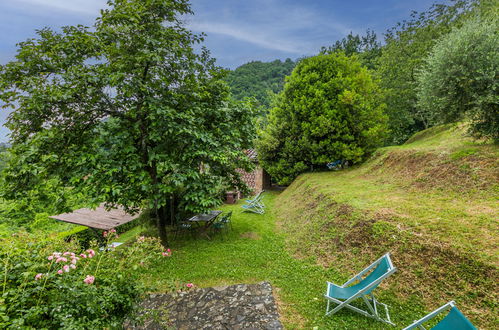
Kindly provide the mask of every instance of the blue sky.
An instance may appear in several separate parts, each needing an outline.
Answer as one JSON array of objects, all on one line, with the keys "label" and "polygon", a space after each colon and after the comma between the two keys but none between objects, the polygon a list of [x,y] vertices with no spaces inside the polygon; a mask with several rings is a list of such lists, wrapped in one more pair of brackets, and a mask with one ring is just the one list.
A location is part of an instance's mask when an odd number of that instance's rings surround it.
[{"label": "blue sky", "polygon": [[[409,17],[411,10],[423,11],[430,7],[434,0],[310,0],[303,1],[290,0],[191,0],[195,15],[186,17],[186,23],[193,31],[207,33],[205,44],[222,67],[234,68],[251,60],[271,61],[275,59],[296,58],[306,55],[316,54],[322,46],[328,46],[347,35],[350,31],[360,34],[369,28],[380,34],[400,21]],[[16,43],[34,36],[35,30],[47,26],[54,28],[66,25],[91,25],[101,9],[106,6],[106,0],[1,0],[0,5],[0,64],[4,64],[13,59],[16,52]],[[7,130],[3,125],[0,129],[0,142],[6,141]],[[0,114],[0,124],[4,124],[7,114],[4,109]]]}]

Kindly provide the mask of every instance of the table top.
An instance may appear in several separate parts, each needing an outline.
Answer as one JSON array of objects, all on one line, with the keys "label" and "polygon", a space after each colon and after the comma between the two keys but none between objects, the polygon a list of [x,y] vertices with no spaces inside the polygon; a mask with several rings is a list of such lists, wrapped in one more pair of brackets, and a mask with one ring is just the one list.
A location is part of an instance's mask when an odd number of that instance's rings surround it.
[{"label": "table top", "polygon": [[222,213],[222,211],[216,210],[214,211],[210,211],[210,213],[204,214],[198,214],[188,219],[187,221],[200,222],[207,222],[212,220]]}]

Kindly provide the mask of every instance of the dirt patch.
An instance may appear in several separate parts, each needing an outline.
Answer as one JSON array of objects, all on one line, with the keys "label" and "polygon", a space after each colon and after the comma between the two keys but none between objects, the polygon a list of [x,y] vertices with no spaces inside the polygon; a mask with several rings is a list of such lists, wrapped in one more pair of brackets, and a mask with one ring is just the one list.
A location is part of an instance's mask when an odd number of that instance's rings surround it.
[{"label": "dirt patch", "polygon": [[245,238],[255,240],[260,240],[261,238],[257,233],[253,232],[245,232],[240,235],[241,238]]}]

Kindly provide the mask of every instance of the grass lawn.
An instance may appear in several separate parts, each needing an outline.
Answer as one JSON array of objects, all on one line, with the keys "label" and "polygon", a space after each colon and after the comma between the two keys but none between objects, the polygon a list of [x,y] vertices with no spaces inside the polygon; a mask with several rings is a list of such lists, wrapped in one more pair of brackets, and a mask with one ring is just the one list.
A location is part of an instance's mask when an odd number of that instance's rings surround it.
[{"label": "grass lawn", "polygon": [[[267,212],[263,215],[242,212],[241,205],[224,205],[221,209],[225,211],[233,211],[233,230],[223,241],[219,234],[211,241],[202,238],[173,242],[173,257],[144,273],[144,281],[155,288],[155,291],[162,292],[171,290],[174,285],[184,285],[191,282],[200,287],[205,287],[241,283],[254,283],[267,280],[273,285],[279,303],[281,318],[287,329],[294,329],[318,327],[320,329],[375,329],[390,328],[378,322],[349,311],[343,311],[332,317],[324,317],[326,303],[323,295],[326,287],[325,282],[329,280],[338,283],[345,281],[350,273],[333,267],[326,269],[318,265],[313,257],[297,259],[290,254],[285,247],[285,236],[277,230],[274,209],[274,203],[278,193],[269,191],[264,197]],[[400,325],[408,324],[414,319],[423,315],[421,307],[416,306],[403,314],[400,309],[409,308],[396,302],[392,311],[394,321]],[[393,295],[380,289],[383,298],[393,301]],[[387,281],[397,280],[394,277]]]}]

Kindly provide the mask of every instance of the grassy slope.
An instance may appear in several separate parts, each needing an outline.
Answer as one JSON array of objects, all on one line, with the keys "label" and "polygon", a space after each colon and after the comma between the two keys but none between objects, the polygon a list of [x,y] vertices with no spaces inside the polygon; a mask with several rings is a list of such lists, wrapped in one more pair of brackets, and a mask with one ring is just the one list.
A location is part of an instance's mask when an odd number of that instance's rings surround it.
[{"label": "grassy slope", "polygon": [[223,241],[219,236],[212,241],[204,239],[181,239],[173,244],[173,255],[166,266],[161,263],[145,272],[143,280],[158,292],[170,291],[191,282],[200,287],[264,281],[270,281],[276,290],[282,319],[287,329],[375,329],[392,328],[345,310],[332,317],[324,317],[325,301],[323,297],[326,280],[341,283],[385,252],[392,251],[394,261],[399,271],[381,286],[377,297],[391,306],[393,319],[399,328],[422,316],[428,311],[452,299],[456,300],[463,312],[482,328],[495,328],[494,309],[497,303],[497,251],[493,249],[497,244],[497,204],[497,147],[474,144],[460,136],[461,129],[450,128],[422,133],[413,144],[383,149],[367,164],[347,171],[307,174],[300,177],[282,193],[272,192],[265,195],[266,215],[243,213],[239,205],[223,205],[223,211],[233,211],[234,230]]},{"label": "grassy slope", "polygon": [[[276,290],[282,320],[288,329],[310,328],[317,326],[321,329],[380,329],[384,327],[379,323],[350,312],[342,313],[341,317],[324,317],[325,301],[322,297],[325,290],[325,280],[341,281],[345,279],[347,274],[340,269],[326,268],[316,264],[315,258],[295,258],[286,248],[285,235],[277,231],[275,216],[275,199],[279,196],[277,192],[266,193],[264,200],[268,210],[264,216],[250,213],[243,213],[240,205],[225,205],[221,208],[225,211],[234,211],[233,219],[234,229],[224,240],[218,234],[214,240],[183,238],[173,244],[173,254],[167,267],[162,263],[144,273],[143,281],[159,292],[165,292],[181,287],[185,288],[185,284],[191,282],[200,287],[206,287],[240,283],[254,283],[262,281],[270,281]],[[404,323],[408,323],[415,317],[417,310],[402,312]]]},{"label": "grassy slope", "polygon": [[[285,234],[288,248],[295,256],[307,258],[312,255],[317,263],[328,269],[335,269],[345,275],[350,275],[387,251],[391,251],[399,272],[383,285],[385,298],[397,309],[410,308],[430,310],[454,298],[465,313],[477,324],[485,328],[495,328],[498,323],[496,316],[498,297],[498,218],[498,166],[499,154],[497,146],[476,143],[464,137],[462,127],[444,125],[418,134],[405,145],[381,149],[363,166],[345,171],[304,174],[278,197],[276,211],[281,230]],[[395,318],[402,325],[407,318]]]}]

